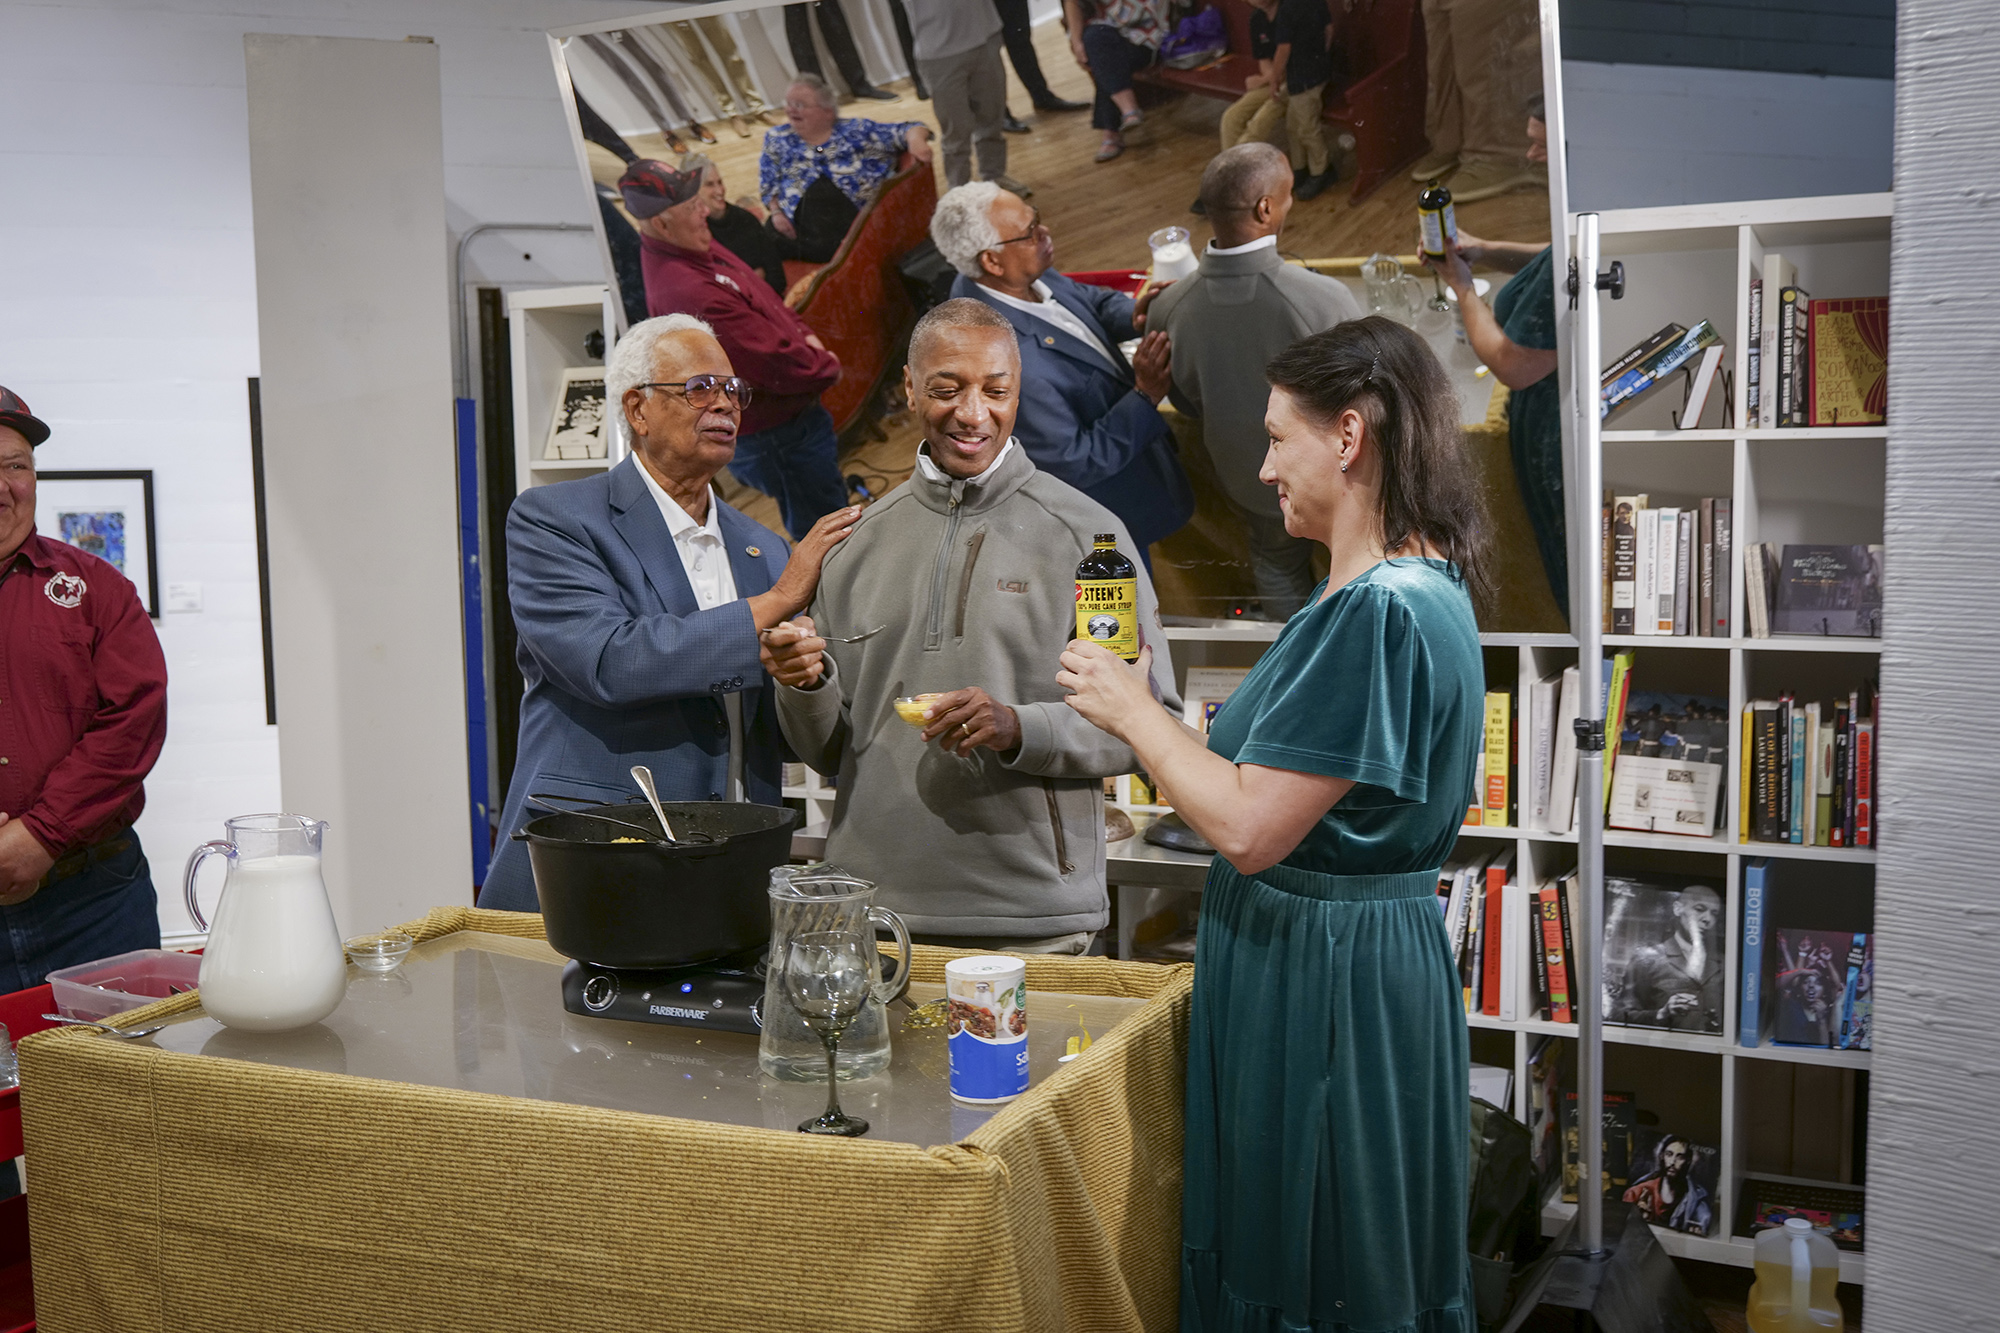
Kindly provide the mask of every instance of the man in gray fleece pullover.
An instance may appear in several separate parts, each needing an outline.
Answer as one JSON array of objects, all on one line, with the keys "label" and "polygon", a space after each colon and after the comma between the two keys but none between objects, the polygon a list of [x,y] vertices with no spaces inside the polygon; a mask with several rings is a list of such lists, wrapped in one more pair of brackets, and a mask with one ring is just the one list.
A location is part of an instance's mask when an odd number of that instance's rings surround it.
[{"label": "man in gray fleece pullover", "polygon": [[[1022,951],[1081,952],[1107,921],[1102,778],[1133,770],[1133,753],[1071,709],[1055,679],[1060,651],[1075,635],[1074,572],[1098,533],[1115,532],[1128,555],[1137,555],[1123,526],[1101,505],[1036,467],[1010,437],[1019,393],[1020,360],[1012,325],[981,302],[954,299],[927,313],[912,336],[905,389],[926,433],[914,475],[869,510],[825,562],[812,615],[765,633],[766,667],[777,681],[780,725],[793,748],[820,773],[839,776],[827,858],[879,885],[876,901],[902,914],[913,932],[931,942]],[[1152,647],[1155,692],[1177,717],[1180,706],[1154,592],[1142,566],[1137,591],[1142,640]],[[921,733],[897,716],[896,698],[939,691]],[[828,643],[817,631],[849,636],[882,629],[852,644]]]}]

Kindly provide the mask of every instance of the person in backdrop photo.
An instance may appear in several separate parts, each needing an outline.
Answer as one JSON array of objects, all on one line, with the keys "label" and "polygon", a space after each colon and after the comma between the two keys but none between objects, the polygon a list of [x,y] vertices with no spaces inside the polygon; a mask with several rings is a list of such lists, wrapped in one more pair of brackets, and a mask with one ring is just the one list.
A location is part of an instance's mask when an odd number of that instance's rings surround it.
[{"label": "person in backdrop photo", "polygon": [[[1037,466],[1012,434],[1024,374],[1012,325],[988,305],[963,298],[944,301],[921,318],[911,338],[904,392],[925,433],[914,474],[872,508],[825,564],[812,616],[778,626],[765,637],[784,735],[807,763],[837,781],[840,795],[828,834],[826,858],[879,884],[878,901],[902,914],[919,940],[959,948],[1081,954],[1107,922],[1102,778],[1132,771],[1132,751],[1070,710],[1047,670],[1050,651],[1075,634],[1074,574],[1099,533],[1114,533],[1127,552],[1132,542],[1111,512]],[[1140,571],[1136,606],[1143,641],[1153,646],[1153,707],[1178,715],[1179,701],[1152,585]],[[896,699],[934,692],[917,729],[898,716]],[[851,645],[828,638],[878,631]]]},{"label": "person in backdrop photo", "polygon": [[0,833],[0,991],[10,993],[41,985],[47,972],[161,944],[155,888],[134,823],[145,807],[144,782],[161,753],[167,730],[167,670],[157,635],[133,585],[112,562],[36,533],[36,450],[51,432],[18,395],[0,386],[0,624],[6,631],[0,655]]},{"label": "person in backdrop photo", "polygon": [[1182,412],[1201,421],[1203,441],[1227,501],[1244,528],[1255,590],[1267,618],[1284,621],[1303,607],[1315,584],[1311,540],[1289,533],[1275,491],[1259,479],[1268,442],[1263,423],[1270,392],[1262,374],[1270,360],[1299,339],[1364,315],[1360,303],[1344,284],[1282,260],[1277,243],[1293,203],[1292,170],[1284,154],[1266,143],[1249,141],[1218,154],[1204,170],[1200,192],[1214,231],[1195,274],[1166,288],[1152,304],[1150,323],[1168,336],[1171,348],[1172,403]]},{"label": "person in backdrop photo", "polygon": [[796,71],[802,76],[812,76],[824,86],[824,71],[813,36],[813,19],[817,19],[817,26],[838,71],[854,97],[880,101],[896,101],[898,94],[874,85],[869,79],[839,0],[813,0],[785,5],[783,16],[788,45]]},{"label": "person in backdrop photo", "polygon": [[1457,398],[1439,360],[1412,330],[1374,315],[1301,339],[1270,362],[1265,472],[1292,532],[1325,545],[1332,571],[1308,608],[1292,618],[1201,735],[1159,713],[1146,672],[1081,639],[1062,653],[1057,681],[1072,691],[1070,706],[1132,747],[1141,768],[1173,794],[1176,813],[1217,849],[1200,905],[1186,1081],[1180,1328],[1187,1333],[1260,1327],[1476,1332],[1467,1243],[1469,1048],[1460,982],[1435,901],[1440,870],[1475,790],[1486,684],[1474,604],[1487,593],[1484,516],[1477,478],[1465,455]]},{"label": "person in backdrop photo", "polygon": [[[1064,98],[1052,91],[1040,63],[1034,43],[1029,0],[994,0],[994,5],[1002,20],[1002,35],[1009,60],[1019,81],[1030,97],[1033,109],[1038,112],[1076,112],[1090,109],[1089,103]],[[1008,125],[1009,132],[1027,132],[1030,128],[1025,122]]]},{"label": "person in backdrop photo", "polygon": [[784,108],[787,123],[766,132],[760,160],[759,190],[774,229],[798,244],[798,258],[819,264],[831,260],[858,214],[898,169],[903,152],[927,167],[934,160],[929,128],[917,121],[891,123],[841,116],[833,89],[815,74],[800,74],[788,88]]},{"label": "person in backdrop photo", "polygon": [[1547,187],[1546,158],[1528,156],[1517,111],[1527,98],[1542,91],[1540,15],[1534,0],[1421,0],[1427,63],[1425,131],[1430,150],[1412,166],[1409,175],[1413,182],[1443,181],[1459,206],[1528,186]]},{"label": "person in backdrop photo", "polygon": [[[1323,123],[1324,97],[1334,71],[1331,16],[1324,0],[1250,0],[1250,51],[1258,70],[1245,78],[1245,92],[1223,114],[1220,138],[1224,151],[1248,142],[1274,143],[1281,128],[1286,132],[1296,198],[1307,201],[1320,195],[1337,177]],[[1205,200],[1198,198],[1192,212],[1205,213]]]},{"label": "person in backdrop photo", "polygon": [[[1107,288],[1076,283],[1054,269],[1054,240],[1038,213],[1022,199],[990,182],[976,182],[946,192],[934,212],[930,233],[940,253],[958,272],[950,294],[984,301],[1015,328],[1024,377],[1014,432],[1035,465],[1104,505],[1124,523],[1149,571],[1151,545],[1179,530],[1194,513],[1194,498],[1166,422],[1156,408],[1170,390],[1170,347],[1166,334],[1148,328],[1148,307],[1162,288],[1148,288],[1138,299]],[[1130,363],[1118,345],[1144,333]]]},{"label": "person in backdrop photo", "polygon": [[711,202],[700,194],[704,174],[643,160],[628,167],[618,184],[626,208],[639,220],[648,309],[652,315],[689,314],[711,327],[738,373],[757,390],[754,399],[743,405],[741,428],[730,465],[732,476],[776,500],[787,532],[800,541],[819,519],[847,505],[847,488],[838,466],[838,437],[831,417],[820,404],[820,394],[839,379],[840,361],[749,265],[714,240],[709,225]]},{"label": "person in backdrop photo", "polygon": [[1683,889],[1674,899],[1675,934],[1662,943],[1637,950],[1628,967],[1621,1011],[1614,1021],[1686,1031],[1715,1033],[1721,1031],[1723,1006],[1722,903],[1718,894],[1706,885],[1694,884]]},{"label": "person in backdrop photo", "polygon": [[[1530,520],[1549,587],[1563,618],[1569,619],[1569,576],[1556,337],[1557,316],[1551,246],[1484,240],[1461,230],[1442,261],[1424,260],[1456,294],[1469,346],[1509,391],[1507,406],[1510,454],[1519,491]],[[1528,101],[1525,160],[1540,164],[1547,163],[1547,135],[1542,98],[1538,93]],[[1514,274],[1488,307],[1479,296],[1470,266],[1474,263]],[[1630,525],[1630,516],[1622,511],[1617,521]]]},{"label": "person in backdrop photo", "polygon": [[720,168],[704,154],[691,153],[680,159],[679,171],[700,175],[700,194],[707,208],[710,237],[758,272],[781,298],[788,289],[782,262],[788,257],[796,257],[797,245],[765,225],[766,213],[755,200],[747,196],[730,203]]},{"label": "person in backdrop photo", "polygon": [[943,164],[948,187],[970,182],[975,151],[979,177],[1025,197],[1033,192],[1007,175],[1007,145],[1003,128],[1006,117],[1006,75],[1002,57],[1001,18],[997,10],[976,0],[906,0],[917,61],[928,85],[941,132]]},{"label": "person in backdrop photo", "polygon": [[1064,19],[1074,60],[1090,75],[1095,89],[1092,125],[1102,135],[1095,162],[1106,163],[1122,155],[1128,142],[1135,142],[1145,119],[1133,88],[1133,75],[1154,65],[1171,27],[1167,16],[1168,0],[1063,0]]},{"label": "person in backdrop photo", "polygon": [[[783,748],[760,660],[759,634],[809,605],[825,553],[850,533],[860,510],[845,507],[822,518],[789,554],[782,539],[724,502],[711,484],[737,448],[741,419],[755,395],[707,324],[680,313],[646,320],[621,337],[605,364],[606,402],[631,447],[628,457],[604,474],[523,491],[507,516],[508,586],[524,683],[517,758],[499,827],[510,835],[541,811],[530,799],[541,792],[598,802],[633,800],[632,766],[649,766],[662,801],[744,800],[777,805]],[[482,907],[533,912],[539,902],[523,845],[503,835],[478,901]]]}]

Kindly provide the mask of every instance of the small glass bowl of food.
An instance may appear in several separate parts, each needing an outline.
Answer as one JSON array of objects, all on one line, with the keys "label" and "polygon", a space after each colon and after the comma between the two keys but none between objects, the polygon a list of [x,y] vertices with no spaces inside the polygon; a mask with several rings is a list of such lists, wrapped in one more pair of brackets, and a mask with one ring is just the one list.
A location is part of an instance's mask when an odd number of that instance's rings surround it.
[{"label": "small glass bowl of food", "polygon": [[344,948],[349,959],[364,972],[386,974],[398,968],[414,946],[414,939],[405,932],[392,930],[353,937],[344,942]]},{"label": "small glass bowl of food", "polygon": [[920,731],[927,725],[928,719],[924,716],[925,710],[931,706],[932,702],[941,696],[941,692],[930,692],[909,696],[899,697],[894,700],[895,710],[900,718]]}]

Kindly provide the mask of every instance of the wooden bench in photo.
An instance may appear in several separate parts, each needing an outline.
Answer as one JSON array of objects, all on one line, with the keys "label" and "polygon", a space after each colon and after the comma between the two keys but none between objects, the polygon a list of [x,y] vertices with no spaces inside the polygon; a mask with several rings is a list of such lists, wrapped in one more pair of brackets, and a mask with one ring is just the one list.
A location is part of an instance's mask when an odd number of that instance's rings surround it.
[{"label": "wooden bench in photo", "polygon": [[[1350,198],[1358,203],[1425,151],[1426,48],[1419,0],[1355,0],[1351,9],[1343,9],[1342,0],[1326,0],[1334,18],[1334,46],[1349,72],[1345,89],[1328,91],[1323,118],[1352,132],[1358,169]],[[1140,82],[1232,100],[1243,94],[1245,79],[1258,71],[1249,51],[1250,6],[1246,0],[1208,0],[1223,16],[1231,53],[1216,63],[1188,71],[1157,65],[1135,76]]]}]

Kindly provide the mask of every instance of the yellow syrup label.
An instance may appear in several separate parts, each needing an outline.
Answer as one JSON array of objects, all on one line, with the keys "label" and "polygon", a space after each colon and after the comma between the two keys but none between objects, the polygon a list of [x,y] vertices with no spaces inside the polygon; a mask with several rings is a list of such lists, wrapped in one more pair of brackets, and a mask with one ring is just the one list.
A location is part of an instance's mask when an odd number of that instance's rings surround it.
[{"label": "yellow syrup label", "polygon": [[1137,658],[1140,647],[1136,606],[1136,579],[1076,580],[1076,637],[1094,642],[1129,661]]}]

